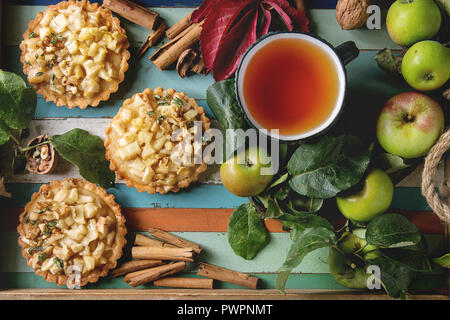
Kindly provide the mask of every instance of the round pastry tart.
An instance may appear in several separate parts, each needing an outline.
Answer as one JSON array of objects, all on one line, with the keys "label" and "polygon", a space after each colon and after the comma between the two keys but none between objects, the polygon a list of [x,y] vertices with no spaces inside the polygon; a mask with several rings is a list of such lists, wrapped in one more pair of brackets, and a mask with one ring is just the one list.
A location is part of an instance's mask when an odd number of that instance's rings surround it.
[{"label": "round pastry tart", "polygon": [[78,279],[78,285],[83,286],[90,282],[96,282],[99,278],[107,275],[108,271],[116,267],[117,260],[121,257],[126,235],[125,220],[121,213],[120,207],[115,201],[113,195],[108,194],[104,189],[82,179],[68,179],[60,181],[53,181],[48,184],[41,186],[40,190],[34,194],[21,215],[18,230],[20,236],[18,241],[23,255],[36,274],[42,276],[46,281],[54,282],[58,285],[67,285],[69,281]]},{"label": "round pastry tart", "polygon": [[[127,99],[117,114],[112,120],[111,125],[107,130],[105,143],[107,160],[110,160],[110,169],[116,172],[119,179],[124,179],[128,187],[135,187],[140,192],[146,191],[152,194],[158,192],[164,194],[170,191],[177,192],[182,188],[187,187],[193,181],[198,180],[199,174],[205,171],[207,167],[203,158],[198,159],[197,155],[202,155],[203,144],[202,137],[204,132],[210,128],[210,121],[205,115],[204,109],[197,104],[195,100],[182,93],[177,92],[173,89],[157,88],[153,91],[147,88],[144,92],[135,94],[131,99]],[[200,136],[200,140],[195,138]]]},{"label": "round pastry tart", "polygon": [[24,72],[27,76],[29,83],[35,86],[37,92],[43,95],[45,100],[54,102],[58,106],[66,105],[70,108],[79,107],[83,109],[89,106],[98,106],[99,102],[109,99],[110,94],[117,91],[119,83],[124,80],[124,73],[128,70],[129,46],[125,30],[121,28],[119,20],[113,17],[111,11],[102,7],[97,3],[90,3],[86,0],[80,1],[71,0],[48,6],[46,10],[37,14],[36,18],[29,23],[28,30],[23,34],[24,39],[20,46],[22,52],[21,57]]}]

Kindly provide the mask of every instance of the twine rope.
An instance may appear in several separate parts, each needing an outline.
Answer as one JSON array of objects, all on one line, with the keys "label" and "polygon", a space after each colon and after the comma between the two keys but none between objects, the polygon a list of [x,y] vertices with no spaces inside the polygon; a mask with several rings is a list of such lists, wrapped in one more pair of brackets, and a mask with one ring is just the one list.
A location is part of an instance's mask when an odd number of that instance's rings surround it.
[{"label": "twine rope", "polygon": [[[425,159],[424,168],[422,175],[422,194],[426,199],[428,203],[435,213],[443,221],[450,223],[450,207],[443,201],[447,201],[447,199],[442,200],[437,192],[435,187],[431,181],[435,174],[437,166],[445,152],[450,149],[450,128],[447,131],[443,133],[436,144],[431,149]],[[444,181],[444,188],[449,189],[449,181]]]}]

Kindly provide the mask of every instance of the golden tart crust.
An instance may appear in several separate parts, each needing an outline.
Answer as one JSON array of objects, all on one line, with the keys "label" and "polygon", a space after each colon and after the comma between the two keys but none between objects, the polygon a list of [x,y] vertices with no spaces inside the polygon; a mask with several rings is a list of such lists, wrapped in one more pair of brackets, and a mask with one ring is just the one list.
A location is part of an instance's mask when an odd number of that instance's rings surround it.
[{"label": "golden tart crust", "polygon": [[[129,68],[128,61],[130,54],[128,50],[129,44],[126,35],[126,31],[120,27],[120,21],[112,15],[110,10],[85,0],[79,1],[71,0],[48,6],[44,12],[39,12],[34,20],[29,23],[28,28],[23,35],[24,39],[20,45],[22,53],[20,58],[23,65],[23,72],[27,75],[28,81],[46,101],[52,101],[58,106],[65,105],[69,108],[77,107],[84,109],[90,106],[97,107],[101,101],[108,100],[111,94],[117,91],[120,83],[124,80],[124,74]],[[81,13],[75,14],[68,14],[69,10]]]},{"label": "golden tart crust", "polygon": [[69,268],[76,265],[81,273],[79,285],[84,286],[88,283],[96,283],[99,278],[107,275],[110,270],[115,268],[118,260],[122,255],[122,250],[126,242],[126,235],[125,218],[122,216],[120,206],[116,203],[113,195],[107,193],[103,188],[82,179],[67,178],[60,181],[55,180],[41,186],[39,191],[33,194],[19,218],[19,225],[17,229],[20,236],[18,242],[22,249],[22,254],[27,260],[28,265],[34,269],[36,274],[43,277],[46,281],[55,283],[59,286],[67,284],[71,274],[75,273]]},{"label": "golden tart crust", "polygon": [[[191,182],[198,180],[200,174],[208,169],[203,159],[195,162],[191,157],[185,161],[174,160],[173,156],[178,157],[176,152],[180,152],[184,135],[175,140],[173,134],[180,130],[182,134],[186,133],[192,138],[196,130],[200,130],[194,123],[201,123],[202,134],[210,128],[210,120],[206,117],[204,109],[198,105],[194,99],[188,97],[185,93],[177,92],[173,89],[165,90],[159,87],[154,90],[147,89],[141,93],[137,93],[130,99],[125,100],[123,105],[112,120],[111,125],[106,131],[106,157],[110,162],[110,169],[116,172],[117,177],[125,181],[128,187],[134,187],[140,192],[157,193],[177,192],[182,188],[188,187]],[[193,155],[194,151],[204,147],[193,140],[186,139]]]}]

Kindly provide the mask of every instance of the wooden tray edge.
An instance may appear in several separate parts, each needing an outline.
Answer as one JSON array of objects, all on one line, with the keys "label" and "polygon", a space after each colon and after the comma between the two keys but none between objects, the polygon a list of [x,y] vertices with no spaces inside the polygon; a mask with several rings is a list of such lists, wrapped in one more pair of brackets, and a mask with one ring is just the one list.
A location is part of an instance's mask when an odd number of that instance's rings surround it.
[{"label": "wooden tray edge", "polygon": [[[258,290],[235,289],[198,290],[192,289],[148,289],[144,290],[134,289],[96,289],[80,290],[58,289],[7,289],[0,291],[0,300],[47,300],[51,299],[66,300],[174,300],[236,300],[240,299],[247,300],[390,300],[393,299],[384,294],[375,294],[353,290],[307,290],[289,289],[284,296],[277,290],[272,289]],[[427,295],[408,295],[406,299],[415,300],[450,300],[450,296],[439,294],[433,294]]]}]

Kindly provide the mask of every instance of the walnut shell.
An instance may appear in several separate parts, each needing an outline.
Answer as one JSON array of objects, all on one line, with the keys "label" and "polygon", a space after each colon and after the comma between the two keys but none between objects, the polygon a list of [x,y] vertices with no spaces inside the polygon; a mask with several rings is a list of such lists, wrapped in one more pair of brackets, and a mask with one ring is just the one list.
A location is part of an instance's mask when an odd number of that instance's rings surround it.
[{"label": "walnut shell", "polygon": [[30,140],[26,146],[30,147],[46,141],[49,141],[48,143],[26,151],[25,153],[26,161],[26,166],[27,170],[33,173],[38,174],[47,174],[52,172],[56,166],[57,162],[58,156],[56,151],[50,142],[50,138],[48,135],[41,135],[37,137]]},{"label": "walnut shell", "polygon": [[195,62],[198,55],[194,49],[190,48],[182,52],[178,59],[177,65],[176,67],[177,71],[181,78],[183,78],[187,76],[189,70],[191,69]]},{"label": "walnut shell", "polygon": [[368,18],[367,8],[371,5],[369,0],[339,0],[336,7],[336,17],[337,21],[341,27],[345,30],[355,29],[360,27],[365,24]]}]

